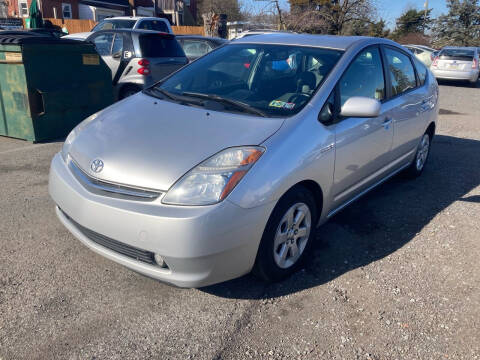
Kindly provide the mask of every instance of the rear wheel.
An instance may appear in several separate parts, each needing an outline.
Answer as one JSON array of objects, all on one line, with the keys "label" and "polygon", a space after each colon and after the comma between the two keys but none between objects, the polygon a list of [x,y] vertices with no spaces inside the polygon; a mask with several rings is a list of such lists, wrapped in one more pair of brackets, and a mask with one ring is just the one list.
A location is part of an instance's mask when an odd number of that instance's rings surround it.
[{"label": "rear wheel", "polygon": [[427,162],[430,150],[431,142],[431,134],[427,131],[422,137],[419,144],[414,160],[410,166],[407,170],[407,174],[412,177],[417,177],[422,173],[425,166]]},{"label": "rear wheel", "polygon": [[272,213],[267,223],[259,248],[253,272],[259,277],[267,281],[278,281],[288,276],[297,270],[303,263],[311,247],[315,237],[317,217],[317,207],[315,203],[314,197],[311,192],[302,186],[299,186],[292,189],[283,196],[278,203]]}]

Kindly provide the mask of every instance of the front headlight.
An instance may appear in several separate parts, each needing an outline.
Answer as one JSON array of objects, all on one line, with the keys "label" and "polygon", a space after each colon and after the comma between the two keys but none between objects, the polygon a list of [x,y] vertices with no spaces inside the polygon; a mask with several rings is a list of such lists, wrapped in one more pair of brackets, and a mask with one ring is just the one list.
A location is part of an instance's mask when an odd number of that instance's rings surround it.
[{"label": "front headlight", "polygon": [[245,147],[238,147],[226,149],[213,156],[191,170],[180,179],[167,193],[162,202],[166,204],[177,205],[209,205],[217,203],[225,199],[255,163],[263,154],[265,149],[261,147],[251,146]]}]

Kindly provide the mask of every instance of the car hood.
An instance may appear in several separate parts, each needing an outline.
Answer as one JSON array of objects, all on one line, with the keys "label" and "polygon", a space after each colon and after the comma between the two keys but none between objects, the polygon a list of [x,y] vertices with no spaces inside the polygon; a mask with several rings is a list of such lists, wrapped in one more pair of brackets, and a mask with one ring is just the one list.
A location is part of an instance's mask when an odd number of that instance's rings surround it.
[{"label": "car hood", "polygon": [[[120,184],[166,191],[182,176],[191,169],[209,157],[222,150],[229,147],[245,145],[259,145],[281,127],[284,119],[276,118],[264,118],[240,114],[212,111],[161,100],[139,93],[100,112],[94,120],[81,124],[78,132],[67,150],[76,163],[88,174],[99,179]],[[103,160],[104,166],[100,172],[94,173],[90,167],[94,159]]]}]

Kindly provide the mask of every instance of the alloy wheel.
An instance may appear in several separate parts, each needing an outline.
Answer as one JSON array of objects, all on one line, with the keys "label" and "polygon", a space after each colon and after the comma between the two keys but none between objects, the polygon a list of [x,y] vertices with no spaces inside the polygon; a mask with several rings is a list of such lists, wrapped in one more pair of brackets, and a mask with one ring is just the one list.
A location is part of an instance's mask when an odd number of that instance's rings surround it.
[{"label": "alloy wheel", "polygon": [[273,254],[276,265],[283,269],[287,269],[295,264],[301,256],[307,244],[311,230],[311,221],[312,217],[309,207],[303,203],[296,203],[287,210],[279,224],[274,239]]}]

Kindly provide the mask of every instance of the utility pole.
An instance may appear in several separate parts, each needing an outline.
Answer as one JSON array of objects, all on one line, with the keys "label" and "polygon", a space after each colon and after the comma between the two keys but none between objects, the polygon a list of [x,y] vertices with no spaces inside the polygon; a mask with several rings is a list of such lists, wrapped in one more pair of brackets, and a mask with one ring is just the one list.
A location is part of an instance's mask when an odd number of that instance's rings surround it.
[{"label": "utility pole", "polygon": [[428,7],[428,0],[425,0],[424,7],[425,10],[424,15],[424,33],[427,27],[427,23]]}]

